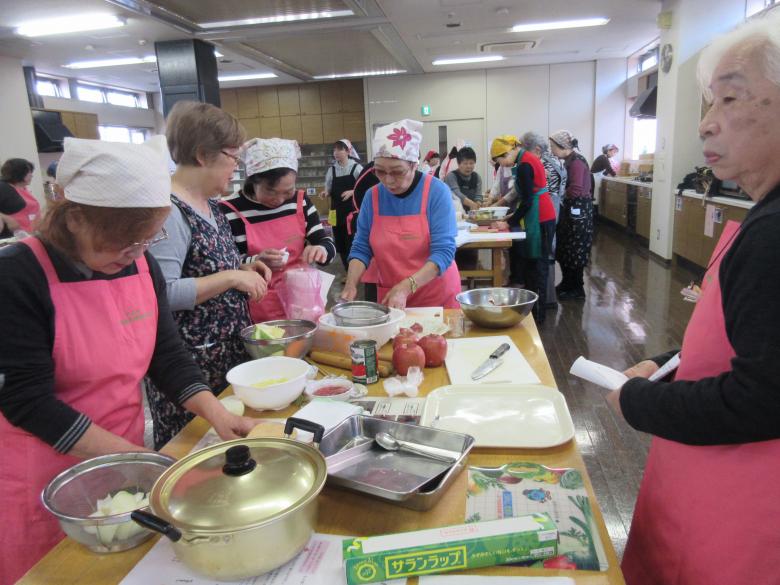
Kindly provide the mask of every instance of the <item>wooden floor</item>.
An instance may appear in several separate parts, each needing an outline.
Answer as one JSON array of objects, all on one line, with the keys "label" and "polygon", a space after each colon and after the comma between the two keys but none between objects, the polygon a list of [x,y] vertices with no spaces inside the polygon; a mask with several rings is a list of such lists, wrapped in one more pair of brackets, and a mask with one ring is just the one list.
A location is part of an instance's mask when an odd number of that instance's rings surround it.
[{"label": "wooden floor", "polygon": [[594,242],[591,265],[586,271],[585,286],[587,299],[583,301],[565,301],[549,312],[540,332],[559,389],[566,397],[575,425],[577,442],[584,459],[616,551],[622,557],[650,442],[649,435],[635,431],[611,411],[604,399],[603,391],[568,374],[571,364],[580,355],[621,370],[645,358],[679,347],[694,304],[683,301],[679,291],[698,276],[679,267],[668,267],[651,256],[645,246],[610,227],[599,224]]},{"label": "wooden floor", "polygon": [[[692,304],[683,301],[679,291],[698,276],[677,266],[670,267],[651,257],[645,246],[612,228],[599,223],[594,241],[591,266],[586,271],[585,285],[587,298],[583,301],[565,301],[547,312],[547,318],[540,331],[559,389],[566,397],[576,428],[576,439],[586,465],[618,556],[622,557],[650,442],[650,436],[635,431],[612,413],[604,399],[603,391],[568,375],[571,364],[580,355],[621,370],[645,358],[680,347],[684,330],[693,308]],[[329,305],[339,297],[343,268],[335,261],[328,269],[338,275],[330,292]]]}]

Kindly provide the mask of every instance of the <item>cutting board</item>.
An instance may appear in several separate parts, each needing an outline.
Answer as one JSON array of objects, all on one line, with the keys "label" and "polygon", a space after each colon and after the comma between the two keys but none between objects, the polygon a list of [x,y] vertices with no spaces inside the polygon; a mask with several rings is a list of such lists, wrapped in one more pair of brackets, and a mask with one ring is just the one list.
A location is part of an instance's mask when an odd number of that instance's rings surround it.
[{"label": "cutting board", "polygon": [[[540,379],[509,336],[492,336],[490,337],[480,337],[449,339],[447,356],[445,360],[445,364],[451,384],[510,383],[517,384],[540,384]],[[502,356],[503,363],[491,373],[477,381],[471,379],[472,372],[487,359],[502,343],[508,343],[511,349]]]}]

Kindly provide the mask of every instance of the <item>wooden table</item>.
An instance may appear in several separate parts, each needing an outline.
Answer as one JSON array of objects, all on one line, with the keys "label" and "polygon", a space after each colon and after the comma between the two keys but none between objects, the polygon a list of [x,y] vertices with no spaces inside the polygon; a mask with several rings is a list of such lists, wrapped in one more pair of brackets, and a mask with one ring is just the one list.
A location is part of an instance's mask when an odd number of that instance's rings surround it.
[{"label": "wooden table", "polygon": [[[419,512],[391,505],[359,494],[326,487],[320,496],[318,532],[345,535],[365,536],[422,529],[465,522],[467,473],[463,472],[436,506],[428,512]],[[571,576],[578,585],[622,585],[624,581],[584,464],[573,440],[561,446],[540,450],[502,449],[474,449],[469,457],[469,464],[481,466],[499,466],[511,460],[527,460],[553,467],[573,467],[581,470],[589,496],[594,506],[593,512],[606,553],[610,568],[605,572],[555,570],[500,566],[473,571],[483,575]],[[129,551],[105,555],[95,554],[66,537],[18,582],[23,585],[110,585],[119,583],[152,546],[156,539]],[[509,330],[483,330],[466,323],[466,336],[510,335],[545,385],[555,386],[554,378],[532,317],[528,316],[519,326]],[[176,457],[183,457],[209,428],[205,420],[196,418],[162,451]],[[427,395],[431,390],[450,383],[445,368],[426,369],[420,395]],[[380,383],[369,387],[370,395],[385,396]],[[292,407],[270,416],[288,417],[295,412]],[[416,584],[416,579],[409,579],[410,585]]]},{"label": "wooden table", "polygon": [[492,278],[493,283],[493,287],[503,287],[503,274],[501,258],[503,249],[511,248],[512,240],[505,240],[493,240],[467,243],[459,247],[458,250],[477,249],[488,249],[492,250],[491,269],[460,270],[460,275],[462,279],[471,278]]}]

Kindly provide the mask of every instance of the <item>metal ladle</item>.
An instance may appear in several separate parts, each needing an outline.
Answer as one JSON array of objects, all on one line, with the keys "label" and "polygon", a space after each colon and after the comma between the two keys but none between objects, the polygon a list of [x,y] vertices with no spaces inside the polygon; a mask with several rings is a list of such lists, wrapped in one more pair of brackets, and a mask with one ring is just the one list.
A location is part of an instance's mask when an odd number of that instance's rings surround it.
[{"label": "metal ladle", "polygon": [[408,443],[399,441],[389,434],[385,432],[376,433],[375,440],[383,449],[390,451],[396,451],[401,450],[419,455],[442,462],[451,464],[455,461],[453,458],[439,455],[432,453],[427,450],[413,446]]}]

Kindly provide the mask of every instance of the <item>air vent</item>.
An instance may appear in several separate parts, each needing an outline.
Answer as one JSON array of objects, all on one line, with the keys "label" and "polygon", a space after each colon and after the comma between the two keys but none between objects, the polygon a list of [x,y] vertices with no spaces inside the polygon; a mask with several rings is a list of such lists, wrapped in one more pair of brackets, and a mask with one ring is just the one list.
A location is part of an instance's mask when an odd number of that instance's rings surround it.
[{"label": "air vent", "polygon": [[536,48],[536,41],[512,41],[510,42],[487,43],[479,45],[480,52],[487,53],[500,53],[523,52]]}]

